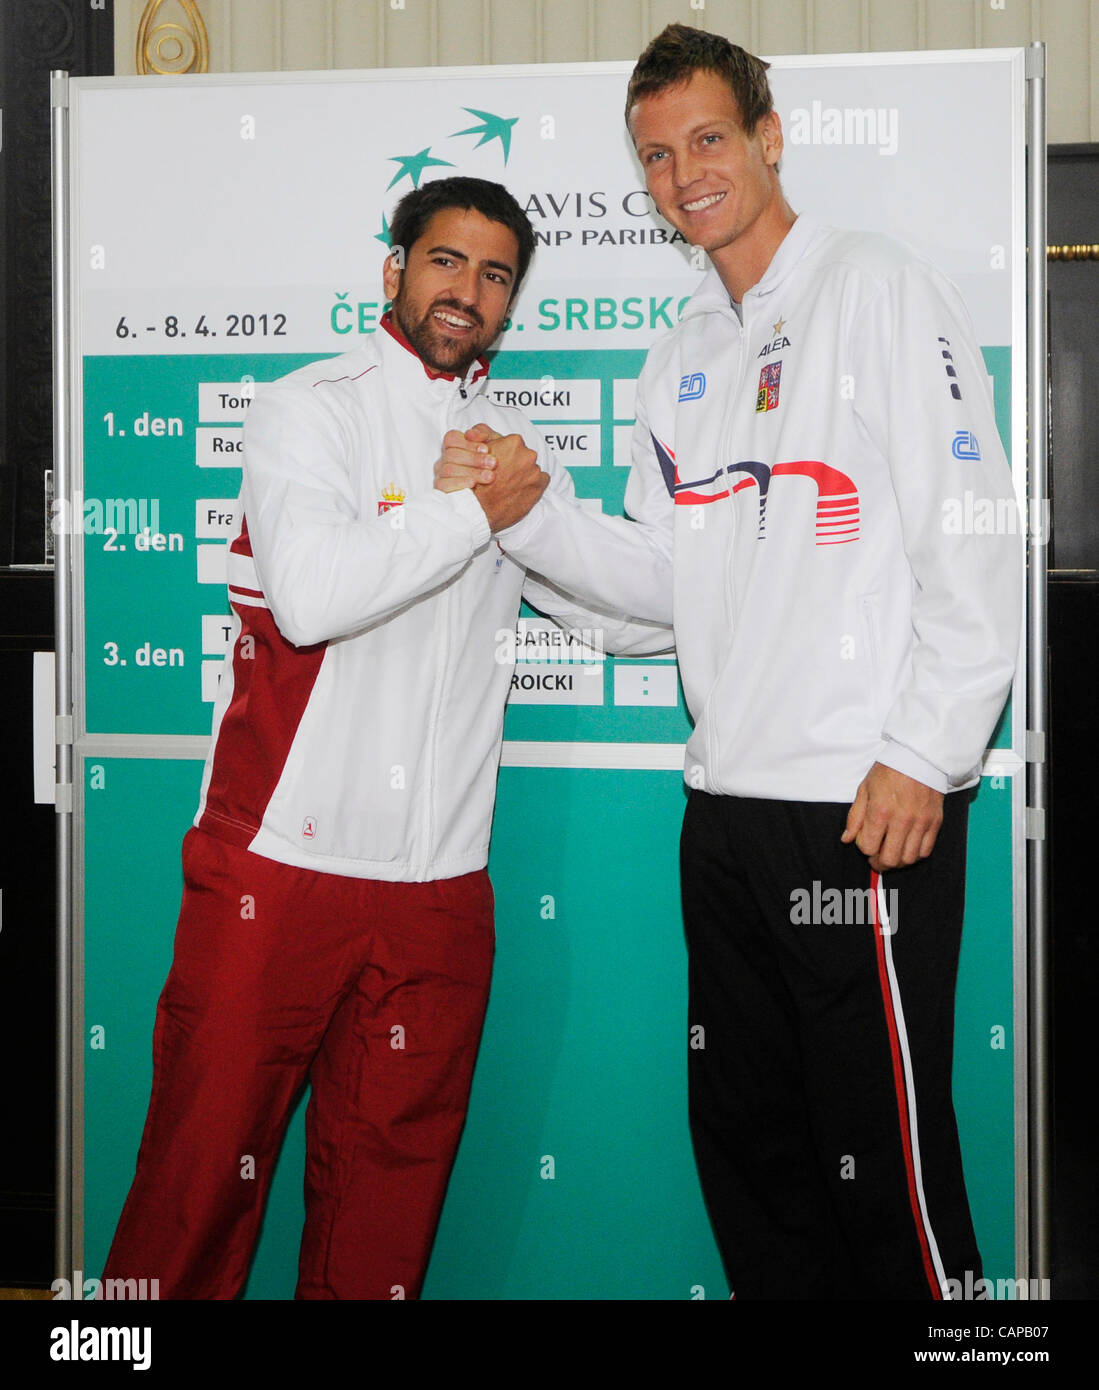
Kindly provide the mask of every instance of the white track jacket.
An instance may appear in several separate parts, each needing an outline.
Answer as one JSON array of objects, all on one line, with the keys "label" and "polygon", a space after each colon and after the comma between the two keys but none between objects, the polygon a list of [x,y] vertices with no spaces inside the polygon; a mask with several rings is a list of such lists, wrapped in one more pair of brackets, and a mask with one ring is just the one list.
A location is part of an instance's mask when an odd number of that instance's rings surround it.
[{"label": "white track jacket", "polygon": [[[445,494],[434,489],[434,467],[446,432],[484,422],[503,434],[520,433],[551,474],[551,490],[593,550],[624,563],[639,553],[629,522],[582,512],[575,500],[570,479],[520,412],[493,404],[483,394],[488,367],[475,363],[464,380],[428,373],[419,357],[384,325],[365,345],[343,356],[312,364],[259,391],[245,424],[241,535],[229,547],[229,594],[235,622],[232,656],[220,683],[196,826],[278,862],[344,875],[395,881],[447,879],[486,865],[505,704],[514,667],[499,656],[515,650],[500,638],[514,631],[521,594],[542,610],[587,629],[601,629],[611,650],[667,648],[670,634],[579,609],[533,580],[492,541],[484,513],[471,490]],[[655,553],[650,582],[621,584],[619,597],[670,621],[670,556]]]},{"label": "white track jacket", "polygon": [[[652,347],[640,381],[627,509],[649,535],[631,571],[642,588],[656,542],[674,549],[674,629],[681,676],[695,728],[687,748],[687,782],[714,793],[793,800],[849,802],[875,760],[943,791],[971,785],[1007,694],[1019,651],[1022,603],[1021,522],[993,413],[990,384],[961,296],[937,270],[912,250],[882,237],[827,229],[802,215],[784,239],[763,278],[743,299],[742,324],[713,268],[686,307],[680,323]],[[566,536],[568,519],[556,498],[549,497],[500,539],[510,555],[588,601],[605,602],[621,583],[621,556],[578,561]]]}]

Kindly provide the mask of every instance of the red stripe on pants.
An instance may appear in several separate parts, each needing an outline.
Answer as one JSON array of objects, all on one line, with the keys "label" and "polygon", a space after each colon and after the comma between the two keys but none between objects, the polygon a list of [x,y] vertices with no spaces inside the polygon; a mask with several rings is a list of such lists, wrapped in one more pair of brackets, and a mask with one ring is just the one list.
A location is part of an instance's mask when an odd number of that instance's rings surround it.
[{"label": "red stripe on pants", "polygon": [[878,889],[881,875],[872,870],[870,879],[872,927],[875,938],[878,973],[889,1040],[909,1203],[918,1240],[922,1262],[932,1299],[942,1301],[942,1293],[934,1269],[917,1190],[911,1139],[911,1119],[896,1017],[885,955],[885,942],[878,911]]},{"label": "red stripe on pants", "polygon": [[243,1286],[256,1242],[266,1194],[289,1116],[307,1079],[313,1088],[307,1115],[306,1209],[297,1298],[384,1299],[418,1296],[464,1118],[488,994],[494,944],[492,891],[486,871],[424,883],[391,883],[318,873],[275,863],[192,828],[184,842],[184,893],[172,968],[157,1009],[152,1096],[134,1179],[104,1272],[104,1278],[159,1278],[162,1299],[232,1299]]}]

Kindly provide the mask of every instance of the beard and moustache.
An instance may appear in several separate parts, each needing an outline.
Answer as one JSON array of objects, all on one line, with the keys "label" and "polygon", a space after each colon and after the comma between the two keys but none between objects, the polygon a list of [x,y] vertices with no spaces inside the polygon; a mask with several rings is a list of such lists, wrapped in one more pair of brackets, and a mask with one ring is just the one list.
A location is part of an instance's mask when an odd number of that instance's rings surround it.
[{"label": "beard and moustache", "polygon": [[[403,285],[392,303],[392,311],[398,327],[421,359],[431,370],[463,377],[470,366],[490,344],[484,331],[484,320],[479,313],[452,300],[435,300],[418,321],[409,307]],[[432,316],[439,310],[448,310],[472,322],[478,331],[475,336],[456,340],[449,335],[445,326]]]}]

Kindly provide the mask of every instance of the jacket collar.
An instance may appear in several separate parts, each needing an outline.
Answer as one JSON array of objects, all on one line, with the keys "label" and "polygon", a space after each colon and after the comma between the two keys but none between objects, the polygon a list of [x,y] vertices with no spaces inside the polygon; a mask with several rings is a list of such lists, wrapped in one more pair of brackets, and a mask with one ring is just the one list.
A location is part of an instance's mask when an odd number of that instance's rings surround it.
[{"label": "jacket collar", "polygon": [[[746,310],[750,310],[753,301],[764,298],[780,287],[796,267],[818,236],[823,235],[828,229],[810,215],[804,213],[799,215],[776,250],[761,280],[745,294],[744,303]],[[715,267],[711,265],[685,309],[682,318],[692,317],[701,313],[718,311],[734,315],[729,295]]]},{"label": "jacket collar", "polygon": [[375,338],[379,352],[387,370],[396,374],[411,390],[424,388],[440,399],[460,393],[467,399],[479,394],[483,391],[489,372],[488,361],[483,357],[476,359],[461,378],[453,374],[435,371],[427,366],[413,348],[395,321],[391,311],[387,311],[382,317]]},{"label": "jacket collar", "polygon": [[780,287],[804,256],[815,239],[824,229],[816,219],[806,214],[801,214],[797,218],[780,244],[760,281],[745,295],[745,299],[765,297]]}]

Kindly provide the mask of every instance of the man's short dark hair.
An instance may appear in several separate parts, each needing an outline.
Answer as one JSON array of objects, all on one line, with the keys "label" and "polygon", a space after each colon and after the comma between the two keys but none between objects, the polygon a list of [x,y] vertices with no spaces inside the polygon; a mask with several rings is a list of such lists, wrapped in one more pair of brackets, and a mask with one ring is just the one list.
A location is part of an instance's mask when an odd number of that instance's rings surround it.
[{"label": "man's short dark hair", "polygon": [[767,76],[768,63],[733,44],[725,37],[680,24],[670,24],[651,42],[638,59],[629,82],[625,112],[627,124],[634,105],[640,100],[669,88],[687,83],[696,71],[711,72],[727,81],[737,105],[743,130],[749,137],[753,134],[759,122],[775,108]]},{"label": "man's short dark hair", "polygon": [[518,250],[518,260],[512,294],[516,294],[523,280],[535,247],[535,237],[530,221],[511,193],[501,184],[471,177],[450,177],[435,180],[406,194],[397,205],[389,230],[391,248],[402,247],[406,258],[434,214],[451,209],[474,210],[489,220],[502,224],[515,234]]}]

